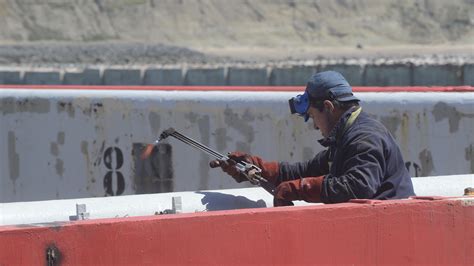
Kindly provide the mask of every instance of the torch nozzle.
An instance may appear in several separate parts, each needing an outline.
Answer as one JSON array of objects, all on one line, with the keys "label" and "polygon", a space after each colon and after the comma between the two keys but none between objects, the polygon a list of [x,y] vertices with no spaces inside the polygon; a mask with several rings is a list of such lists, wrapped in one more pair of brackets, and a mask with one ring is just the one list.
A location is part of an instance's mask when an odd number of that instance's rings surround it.
[{"label": "torch nozzle", "polygon": [[154,147],[161,141],[176,132],[177,131],[173,128],[168,128],[170,129],[165,130],[160,134],[159,139],[155,140],[153,144],[147,144],[140,157],[142,160],[146,159],[150,156],[152,152]]}]

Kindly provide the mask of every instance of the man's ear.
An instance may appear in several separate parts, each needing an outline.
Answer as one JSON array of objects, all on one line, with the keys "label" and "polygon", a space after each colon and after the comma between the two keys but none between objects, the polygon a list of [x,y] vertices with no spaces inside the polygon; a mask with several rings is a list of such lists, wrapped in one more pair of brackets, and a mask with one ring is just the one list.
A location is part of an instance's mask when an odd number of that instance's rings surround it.
[{"label": "man's ear", "polygon": [[324,107],[324,111],[330,113],[332,113],[333,112],[335,108],[332,102],[328,100],[325,100],[323,103]]}]

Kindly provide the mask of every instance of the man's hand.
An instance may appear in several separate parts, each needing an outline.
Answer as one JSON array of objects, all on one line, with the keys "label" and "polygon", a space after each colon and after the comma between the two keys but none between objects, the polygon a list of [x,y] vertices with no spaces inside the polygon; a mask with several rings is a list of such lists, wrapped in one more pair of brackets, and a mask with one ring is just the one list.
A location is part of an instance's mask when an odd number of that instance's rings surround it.
[{"label": "man's hand", "polygon": [[229,155],[230,160],[214,160],[209,163],[210,167],[213,168],[221,167],[223,171],[235,179],[236,182],[240,183],[244,181],[249,181],[243,173],[239,172],[235,166],[238,162],[230,158],[230,156]]},{"label": "man's hand", "polygon": [[233,152],[228,154],[229,160],[215,160],[210,162],[209,164],[211,168],[221,167],[223,171],[232,177],[239,183],[248,180],[245,176],[236,169],[235,165],[239,162],[246,161],[244,162],[250,163],[258,167],[262,170],[261,176],[268,180],[271,183],[276,184],[279,173],[279,166],[278,162],[267,162],[257,156],[252,156],[248,154],[240,152]]},{"label": "man's hand", "polygon": [[325,176],[320,176],[318,177],[308,177],[300,179],[289,181],[283,182],[275,188],[274,203],[274,207],[281,206],[291,206],[293,205],[292,201],[297,200],[302,200],[315,203],[321,202],[320,196],[321,194],[322,183]]}]

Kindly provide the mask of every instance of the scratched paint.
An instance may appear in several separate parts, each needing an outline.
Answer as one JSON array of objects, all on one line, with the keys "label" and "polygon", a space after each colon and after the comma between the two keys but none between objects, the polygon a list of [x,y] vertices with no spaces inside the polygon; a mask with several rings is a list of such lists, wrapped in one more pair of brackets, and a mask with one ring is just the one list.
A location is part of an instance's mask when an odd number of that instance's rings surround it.
[{"label": "scratched paint", "polygon": [[50,151],[52,155],[56,157],[59,156],[59,147],[60,145],[64,145],[65,139],[65,133],[62,131],[57,133],[57,138],[56,142],[51,142],[50,147]]},{"label": "scratched paint", "polygon": [[[209,173],[210,169],[208,165],[209,161],[215,159],[206,154],[201,153],[200,158],[200,164],[199,171],[200,175],[199,190],[205,190],[208,186]],[[201,138],[200,142],[207,146],[211,145],[210,144],[210,120],[208,115],[200,117],[197,122]]]},{"label": "scratched paint", "polygon": [[19,177],[20,170],[19,163],[20,165],[19,154],[17,153],[16,146],[16,139],[15,134],[13,131],[9,131],[8,134],[8,152],[9,174],[10,180],[15,184],[17,180]]},{"label": "scratched paint", "polygon": [[63,145],[64,145],[65,141],[65,134],[62,130],[61,132],[58,132],[57,139],[58,144]]},{"label": "scratched paint", "polygon": [[154,135],[158,135],[162,132],[160,132],[161,124],[161,119],[160,115],[156,112],[151,111],[148,118],[152,132],[150,132]]},{"label": "scratched paint", "polygon": [[14,97],[6,97],[1,99],[0,109],[5,116],[5,114],[26,113],[35,113],[42,114],[50,112],[50,99],[33,98],[35,97],[29,98],[21,98],[21,99]]},{"label": "scratched paint", "polygon": [[401,149],[405,151],[405,153],[410,153],[412,148],[413,147],[409,144],[410,142],[410,127],[411,125],[410,116],[407,112],[403,112],[401,116],[400,134],[397,140],[398,142],[401,147]]},{"label": "scratched paint", "polygon": [[222,151],[227,150],[227,142],[229,142],[232,140],[231,138],[227,136],[227,129],[225,128],[217,128],[215,131],[214,135],[216,142],[216,148],[218,151]]},{"label": "scratched paint", "polygon": [[244,114],[239,117],[239,114],[232,111],[232,109],[227,107],[224,111],[224,118],[225,122],[229,127],[234,129],[238,132],[243,136],[245,141],[237,141],[236,145],[236,149],[243,152],[251,152],[251,147],[250,143],[254,140],[255,136],[254,135],[254,129],[250,123],[254,121],[256,117],[248,110],[250,109],[245,109]]},{"label": "scratched paint", "polygon": [[55,142],[51,142],[51,148],[50,150],[52,155],[56,157],[59,155],[59,148],[58,143]]},{"label": "scratched paint", "polygon": [[91,188],[96,181],[95,177],[94,176],[94,171],[92,167],[92,162],[90,158],[89,151],[89,145],[87,141],[81,141],[81,152],[83,156],[83,165],[84,165],[86,169],[87,181],[86,190],[92,189]]},{"label": "scratched paint", "polygon": [[64,177],[64,164],[63,160],[62,160],[58,158],[56,159],[55,168],[56,172],[61,179]]},{"label": "scratched paint", "polygon": [[[162,130],[172,126],[192,138],[222,153],[238,150],[258,155],[267,160],[296,162],[310,159],[323,148],[316,142],[322,135],[314,129],[311,122],[305,123],[300,117],[289,114],[288,99],[296,94],[291,92],[226,92],[141,91],[92,91],[86,94],[65,93],[59,90],[33,90],[19,97],[16,90],[3,90],[0,102],[14,101],[2,107],[0,135],[8,144],[8,148],[1,150],[6,166],[0,169],[3,201],[20,200],[42,200],[65,196],[84,197],[104,196],[104,176],[111,170],[113,190],[117,190],[117,177],[119,172],[124,178],[124,195],[152,191],[139,186],[156,186],[156,178],[141,183],[135,175],[136,161],[139,157],[133,147],[152,142]],[[474,172],[472,149],[474,141],[474,93],[379,93],[360,93],[364,112],[379,119],[392,133],[402,148],[403,156],[410,165],[410,174],[429,175],[465,174]],[[218,169],[209,169],[208,164],[212,158],[170,137],[164,142],[170,150],[170,159],[154,165],[156,172],[168,171],[173,173],[172,187],[176,191],[246,187],[247,183],[237,184]],[[104,151],[113,147],[119,149],[124,158],[120,169],[108,169],[104,162]],[[109,165],[116,166],[117,162],[115,156]],[[16,102],[22,102],[21,108],[16,106]],[[46,106],[53,106],[45,114]],[[18,181],[14,189],[12,180]],[[35,104],[28,103],[33,99]]]},{"label": "scratched paint", "polygon": [[463,118],[474,118],[474,108],[471,108],[471,112],[467,113],[465,113],[458,111],[456,107],[454,106],[449,105],[444,102],[439,102],[434,105],[432,112],[433,116],[435,117],[435,121],[440,121],[444,119],[448,119],[449,125],[450,133],[458,132],[459,128],[460,120]]},{"label": "scratched paint", "polygon": [[383,116],[380,118],[380,122],[395,136],[397,136],[397,131],[401,124],[401,116],[397,113],[393,113],[392,115],[388,116]]},{"label": "scratched paint", "polygon": [[70,118],[74,118],[75,114],[75,110],[77,110],[73,107],[73,103],[69,101],[70,102],[62,102],[62,101],[57,103],[57,109],[58,113],[66,112]]},{"label": "scratched paint", "polygon": [[427,176],[431,175],[434,169],[433,160],[431,152],[428,150],[426,149],[421,152],[420,151],[419,159],[421,163],[421,176]]},{"label": "scratched paint", "polygon": [[470,167],[471,173],[474,173],[474,144],[472,144],[470,145],[465,150],[465,158],[469,163],[470,161]]}]

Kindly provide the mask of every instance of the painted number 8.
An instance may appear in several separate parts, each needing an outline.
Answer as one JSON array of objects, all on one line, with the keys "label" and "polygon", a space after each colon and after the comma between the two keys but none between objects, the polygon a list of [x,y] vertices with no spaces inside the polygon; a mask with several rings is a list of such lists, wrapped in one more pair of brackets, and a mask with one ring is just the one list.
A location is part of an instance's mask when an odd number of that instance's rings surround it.
[{"label": "painted number 8", "polygon": [[[122,167],[123,163],[123,154],[118,147],[110,147],[105,150],[103,158],[104,164],[108,170],[104,177],[103,183],[105,191],[105,195],[108,196],[120,195],[124,192],[125,186],[125,182],[123,174],[118,170]],[[113,184],[116,183],[116,188],[114,192]]]}]

